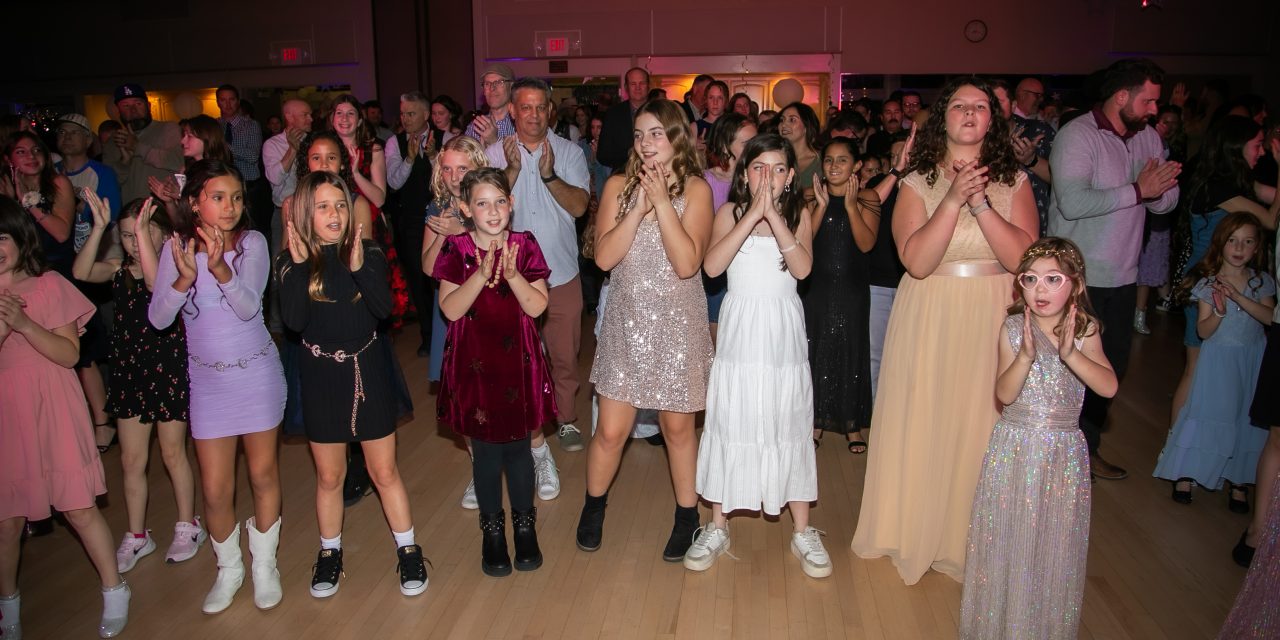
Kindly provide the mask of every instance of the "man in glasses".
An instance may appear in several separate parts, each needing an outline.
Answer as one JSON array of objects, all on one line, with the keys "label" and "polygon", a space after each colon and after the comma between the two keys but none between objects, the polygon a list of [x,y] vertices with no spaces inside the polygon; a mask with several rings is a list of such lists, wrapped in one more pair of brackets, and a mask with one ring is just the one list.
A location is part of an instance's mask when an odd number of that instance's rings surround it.
[{"label": "man in glasses", "polygon": [[1044,96],[1044,85],[1037,79],[1030,76],[1021,80],[1016,87],[1013,110],[1014,115],[1027,120],[1035,120],[1040,118],[1040,109]]},{"label": "man in glasses", "polygon": [[[108,202],[112,221],[116,219],[121,206],[121,193],[116,173],[110,167],[91,159],[88,155],[94,136],[86,117],[77,113],[69,113],[60,117],[56,124],[56,147],[62,159],[54,169],[68,178],[78,194],[85,189],[92,191]],[[92,227],[92,214],[80,199],[78,203],[73,232],[74,248],[78,252],[84,244]]]},{"label": "man in glasses", "polygon": [[488,65],[480,75],[479,86],[483,93],[484,99],[489,108],[489,114],[476,117],[463,133],[481,142],[483,146],[487,147],[515,133],[515,125],[509,114],[509,105],[511,97],[511,85],[514,79],[514,74],[511,68],[504,64],[497,63]]}]

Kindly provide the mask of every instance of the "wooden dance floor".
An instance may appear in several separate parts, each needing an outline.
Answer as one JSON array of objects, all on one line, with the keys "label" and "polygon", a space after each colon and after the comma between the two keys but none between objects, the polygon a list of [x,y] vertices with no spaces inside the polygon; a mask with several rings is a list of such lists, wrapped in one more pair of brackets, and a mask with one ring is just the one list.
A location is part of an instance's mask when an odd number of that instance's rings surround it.
[{"label": "wooden dance floor", "polygon": [[[932,571],[913,587],[904,586],[888,559],[864,561],[848,550],[859,509],[866,457],[849,454],[838,438],[828,438],[818,452],[820,499],[811,515],[835,561],[835,573],[824,581],[807,578],[788,549],[791,522],[739,516],[731,521],[735,559],[724,555],[712,569],[700,575],[661,560],[674,506],[663,450],[635,440],[629,446],[611,496],[602,549],[592,554],[576,550],[574,533],[584,491],[586,452],[565,453],[551,442],[563,482],[559,499],[539,503],[539,535],[546,562],[540,570],[497,579],[481,574],[478,515],[457,505],[471,473],[465,450],[433,421],[435,402],[426,385],[426,359],[415,357],[417,331],[409,330],[395,342],[417,409],[416,420],[400,428],[399,461],[412,503],[417,539],[431,563],[429,588],[423,596],[408,599],[398,592],[393,541],[374,495],[348,510],[343,536],[346,575],[336,596],[321,601],[308,595],[312,564],[319,545],[314,513],[314,471],[304,440],[288,438],[281,446],[284,515],[279,564],[286,594],[279,608],[265,613],[254,608],[249,577],[229,611],[206,617],[199,608],[217,570],[209,544],[184,565],[163,563],[175,516],[168,480],[153,442],[149,523],[159,548],[127,575],[134,594],[126,638],[144,639],[587,638],[953,638],[957,633],[962,585]],[[1183,364],[1180,318],[1152,313],[1153,336],[1135,336],[1131,368],[1115,403],[1103,448],[1104,456],[1132,473],[1127,481],[1095,483],[1091,542],[1081,638],[1196,639],[1214,637],[1246,573],[1231,562],[1230,553],[1249,517],[1228,512],[1226,495],[1198,493],[1190,507],[1171,502],[1169,484],[1149,477],[1169,426],[1167,408]],[[95,574],[69,530],[60,524],[53,535],[26,542],[20,578],[25,636],[32,639],[93,638],[102,607]],[[105,513],[117,542],[126,525],[118,447],[104,456],[110,493]],[[242,462],[236,511],[243,521],[252,511]],[[581,368],[585,384],[594,344],[585,323]],[[579,397],[579,426],[587,433],[591,406],[585,388]]]}]

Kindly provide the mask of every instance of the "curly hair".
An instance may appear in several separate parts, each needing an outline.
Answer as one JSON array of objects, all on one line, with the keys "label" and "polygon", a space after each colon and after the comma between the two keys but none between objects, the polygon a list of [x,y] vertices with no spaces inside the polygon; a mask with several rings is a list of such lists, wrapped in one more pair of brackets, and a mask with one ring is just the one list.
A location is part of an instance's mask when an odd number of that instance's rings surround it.
[{"label": "curly hair", "polygon": [[452,138],[442,147],[433,164],[431,182],[436,204],[443,210],[453,205],[454,196],[450,192],[444,180],[440,155],[446,152],[455,152],[463,154],[471,162],[473,170],[489,166],[488,158],[481,144],[471,136],[460,135]]},{"label": "curly hair", "polygon": [[920,129],[911,155],[911,164],[908,168],[908,172],[918,171],[924,175],[929,186],[933,186],[940,174],[941,165],[947,154],[948,137],[946,127],[946,116],[952,98],[958,89],[964,86],[971,86],[983,92],[989,101],[990,125],[984,137],[978,161],[989,170],[988,176],[992,182],[1013,186],[1021,169],[1013,150],[1009,124],[998,111],[998,103],[991,82],[976,76],[962,76],[950,80],[941,90],[940,96],[925,123]]},{"label": "curly hair", "polygon": [[[702,177],[702,168],[689,129],[688,121],[681,107],[669,100],[656,100],[647,102],[637,111],[635,120],[646,114],[654,116],[663,127],[668,140],[673,148],[672,171],[675,181],[669,188],[670,195],[673,199],[683,194],[687,179],[694,176]],[[616,220],[621,221],[630,209],[631,200],[640,184],[640,172],[643,166],[643,162],[633,143],[625,169],[625,183],[618,197],[619,209]]]},{"label": "curly hair", "polygon": [[335,132],[327,130],[311,131],[299,146],[295,160],[295,169],[297,177],[300,180],[311,173],[308,158],[311,148],[316,142],[323,140],[333,144],[339,151],[339,162],[340,168],[338,172],[339,177],[350,187],[355,184],[351,168],[351,159],[349,151],[346,146]]},{"label": "curly hair", "polygon": [[[1092,306],[1087,293],[1085,267],[1085,261],[1077,245],[1065,238],[1046,236],[1033,243],[1024,253],[1016,272],[1019,277],[1028,271],[1037,260],[1046,258],[1056,260],[1062,273],[1071,279],[1072,293],[1064,311],[1074,305],[1076,309],[1076,322],[1074,339],[1080,339],[1095,333],[1101,333],[1102,326]],[[1016,301],[1008,310],[1009,316],[1026,312],[1026,291],[1020,284],[1015,287]],[[1061,339],[1067,317],[1065,311],[1054,330],[1054,335]]]}]

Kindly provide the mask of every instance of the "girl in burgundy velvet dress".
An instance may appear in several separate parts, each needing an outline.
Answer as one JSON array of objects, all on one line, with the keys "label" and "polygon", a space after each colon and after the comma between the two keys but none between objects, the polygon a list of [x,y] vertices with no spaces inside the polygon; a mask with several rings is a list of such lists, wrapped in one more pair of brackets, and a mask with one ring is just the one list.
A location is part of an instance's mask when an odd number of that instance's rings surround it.
[{"label": "girl in burgundy velvet dress", "polygon": [[437,412],[438,421],[471,440],[474,482],[483,534],[482,571],[491,576],[509,575],[512,563],[507,550],[500,480],[505,470],[514,531],[516,569],[533,571],[543,563],[535,532],[533,460],[529,453],[530,435],[556,417],[552,382],[535,321],[546,309],[548,298],[546,279],[551,272],[532,233],[509,231],[514,202],[506,175],[498,169],[482,168],[468,173],[460,186],[460,204],[471,231],[446,238],[432,272],[439,281],[439,306],[450,323],[446,334]]}]

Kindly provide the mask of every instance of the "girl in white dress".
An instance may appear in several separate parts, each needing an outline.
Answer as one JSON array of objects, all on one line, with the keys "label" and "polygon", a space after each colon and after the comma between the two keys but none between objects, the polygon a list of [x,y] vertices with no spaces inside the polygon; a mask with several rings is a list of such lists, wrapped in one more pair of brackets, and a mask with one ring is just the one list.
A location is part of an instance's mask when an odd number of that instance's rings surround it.
[{"label": "girl in white dress", "polygon": [[794,525],[791,548],[808,576],[823,577],[831,574],[831,560],[820,541],[819,532],[808,525],[809,503],[817,498],[815,451],[810,440],[813,415],[813,401],[803,310],[795,285],[811,271],[811,223],[795,174],[795,157],[790,145],[777,135],[760,135],[747,142],[734,172],[731,198],[715,216],[711,243],[703,267],[708,276],[728,272],[728,290],[721,312],[717,350],[710,376],[705,427],[699,449],[696,483],[697,493],[712,504],[713,521],[702,527],[683,560],[689,570],[704,571],[730,547],[727,514],[740,509],[776,514],[789,505]]}]

